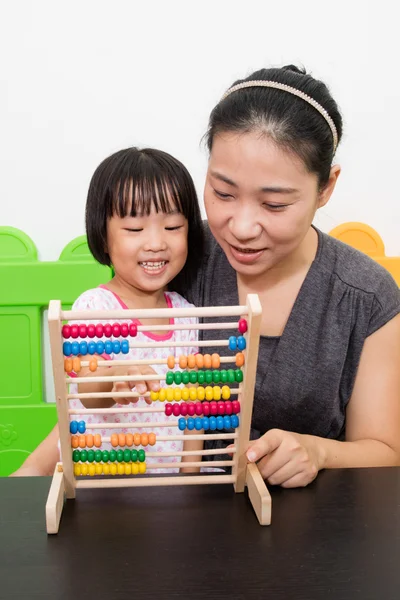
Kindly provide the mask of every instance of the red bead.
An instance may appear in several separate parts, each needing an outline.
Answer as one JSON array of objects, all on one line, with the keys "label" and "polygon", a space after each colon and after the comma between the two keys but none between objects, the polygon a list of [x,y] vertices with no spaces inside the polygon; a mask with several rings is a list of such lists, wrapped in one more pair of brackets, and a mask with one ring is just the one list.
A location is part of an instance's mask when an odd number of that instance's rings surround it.
[{"label": "red bead", "polygon": [[118,323],[114,323],[112,327],[112,335],[115,337],[119,337],[120,335],[120,325]]},{"label": "red bead", "polygon": [[238,414],[240,411],[240,402],[238,400],[234,400],[233,402],[232,400],[232,410],[234,414]]},{"label": "red bead", "polygon": [[245,319],[240,319],[238,323],[238,328],[240,333],[242,334],[246,333],[248,329],[247,322]]},{"label": "red bead", "polygon": [[122,323],[120,326],[120,335],[123,337],[127,337],[129,334],[129,328],[127,323]]},{"label": "red bead", "polygon": [[79,324],[79,337],[82,338],[86,338],[87,336],[87,326],[85,324],[81,324],[80,326]]},{"label": "red bead", "polygon": [[71,333],[71,329],[69,325],[64,325],[62,328],[62,336],[66,339],[68,339],[69,338]]},{"label": "red bead", "polygon": [[220,401],[217,403],[218,413],[220,415],[226,414],[225,413],[225,403],[224,401]]},{"label": "red bead", "polygon": [[103,325],[101,324],[97,324],[95,327],[95,332],[97,337],[102,337],[103,335]]},{"label": "red bead", "polygon": [[71,331],[71,337],[75,339],[79,337],[79,329],[78,325],[72,325],[71,328],[70,333]]},{"label": "red bead", "polygon": [[225,414],[227,415],[231,415],[232,413],[232,402],[228,400],[229,401],[225,401]]},{"label": "red bead", "polygon": [[137,324],[135,323],[130,323],[129,328],[129,332],[130,336],[135,337],[136,337],[137,333]]},{"label": "red bead", "polygon": [[188,407],[186,403],[181,403],[180,406],[181,412],[179,413],[183,416],[186,416],[188,413]]},{"label": "red bead", "polygon": [[178,404],[174,404],[172,408],[172,412],[174,416],[179,416],[181,413],[180,405],[177,403]]},{"label": "red bead", "polygon": [[173,405],[171,403],[167,403],[165,406],[165,415],[167,416],[171,416],[172,414],[173,409]]},{"label": "red bead", "polygon": [[212,401],[208,404],[210,404],[210,414],[213,415],[217,415],[218,413],[218,406],[216,401]]},{"label": "red bead", "polygon": [[89,324],[87,327],[87,336],[90,338],[94,338],[96,334],[96,328],[94,324]]},{"label": "red bead", "polygon": [[187,414],[190,416],[194,416],[195,414],[195,407],[194,403],[190,403],[192,402],[188,403],[187,404]]},{"label": "red bead", "polygon": [[196,402],[195,405],[195,414],[199,416],[203,414],[202,402]]},{"label": "red bead", "polygon": [[210,413],[210,409],[209,402],[203,402],[202,404],[203,414],[204,416],[208,416]]},{"label": "red bead", "polygon": [[112,333],[112,326],[108,323],[103,326],[103,333],[107,338],[111,337]]}]

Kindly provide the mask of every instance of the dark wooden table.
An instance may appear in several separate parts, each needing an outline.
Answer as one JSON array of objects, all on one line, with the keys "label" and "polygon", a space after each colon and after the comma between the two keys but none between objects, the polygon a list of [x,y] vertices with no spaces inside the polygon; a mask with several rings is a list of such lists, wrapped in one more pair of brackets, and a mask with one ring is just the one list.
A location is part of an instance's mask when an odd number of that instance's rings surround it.
[{"label": "dark wooden table", "polygon": [[79,490],[77,499],[68,503],[64,510],[58,536],[46,536],[44,510],[50,478],[0,478],[0,599],[103,599],[112,600],[213,599],[357,600],[400,600],[400,468],[325,471],[309,488],[293,490],[273,489],[272,526],[260,527],[245,494],[235,495],[231,486],[212,486],[110,490]]}]

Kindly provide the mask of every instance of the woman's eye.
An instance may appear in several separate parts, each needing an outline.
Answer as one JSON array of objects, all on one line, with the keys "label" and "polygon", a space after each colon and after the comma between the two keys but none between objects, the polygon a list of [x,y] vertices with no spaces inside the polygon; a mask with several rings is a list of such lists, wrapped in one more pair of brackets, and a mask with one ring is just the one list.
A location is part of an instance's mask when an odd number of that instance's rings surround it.
[{"label": "woman's eye", "polygon": [[219,190],[214,189],[214,192],[219,198],[224,199],[230,198],[232,197],[231,194],[227,194],[217,191]]},{"label": "woman's eye", "polygon": [[263,206],[267,208],[269,210],[275,211],[279,211],[284,209],[287,208],[288,205],[284,204],[279,205],[273,204],[264,203],[264,205]]},{"label": "woman's eye", "polygon": [[140,232],[144,230],[141,228],[126,228],[125,227],[126,231],[133,232]]}]

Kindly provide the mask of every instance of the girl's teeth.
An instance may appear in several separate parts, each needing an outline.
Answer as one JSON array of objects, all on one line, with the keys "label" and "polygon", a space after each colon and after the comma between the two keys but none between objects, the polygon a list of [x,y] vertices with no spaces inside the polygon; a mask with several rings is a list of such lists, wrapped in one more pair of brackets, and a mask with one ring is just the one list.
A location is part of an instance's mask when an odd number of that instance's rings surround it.
[{"label": "girl's teeth", "polygon": [[160,261],[158,262],[141,262],[140,265],[145,268],[150,270],[153,269],[155,270],[158,269],[162,268],[166,263],[166,261]]}]

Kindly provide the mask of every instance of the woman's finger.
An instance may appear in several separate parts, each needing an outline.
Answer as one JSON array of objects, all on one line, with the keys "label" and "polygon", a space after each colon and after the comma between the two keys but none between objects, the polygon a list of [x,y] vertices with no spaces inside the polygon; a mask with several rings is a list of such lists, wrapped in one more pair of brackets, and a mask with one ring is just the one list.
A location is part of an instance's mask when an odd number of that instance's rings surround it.
[{"label": "woman's finger", "polygon": [[254,443],[247,451],[247,458],[249,462],[256,462],[265,456],[270,454],[279,447],[282,442],[285,433],[281,430],[277,429],[272,429],[265,434],[257,440]]}]

